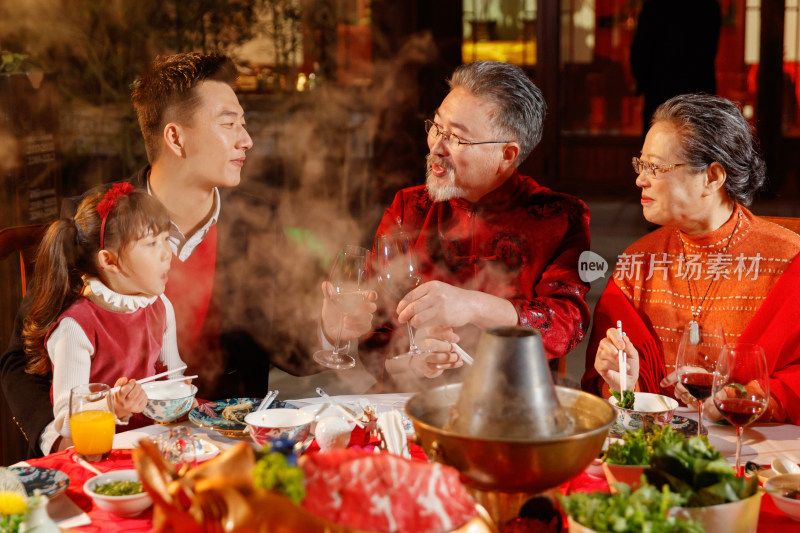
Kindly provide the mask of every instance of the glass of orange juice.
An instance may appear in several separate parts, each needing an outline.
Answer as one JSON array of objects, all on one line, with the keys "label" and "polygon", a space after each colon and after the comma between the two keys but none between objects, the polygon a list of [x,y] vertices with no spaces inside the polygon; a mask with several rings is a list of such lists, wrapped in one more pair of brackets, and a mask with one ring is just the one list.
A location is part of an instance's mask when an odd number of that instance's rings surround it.
[{"label": "glass of orange juice", "polygon": [[100,461],[108,458],[112,447],[115,430],[115,419],[113,401],[109,386],[101,383],[90,383],[77,386],[71,389],[70,398],[70,415],[69,420],[72,437],[77,454],[88,461]]}]

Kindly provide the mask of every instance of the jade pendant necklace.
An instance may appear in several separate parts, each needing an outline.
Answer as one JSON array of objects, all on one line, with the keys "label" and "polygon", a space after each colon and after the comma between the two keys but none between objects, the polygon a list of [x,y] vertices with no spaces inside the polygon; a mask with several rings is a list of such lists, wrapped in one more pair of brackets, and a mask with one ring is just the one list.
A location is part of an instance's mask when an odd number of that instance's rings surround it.
[{"label": "jade pendant necklace", "polygon": [[[692,319],[689,323],[690,332],[689,333],[689,342],[693,345],[699,344],[701,340],[698,319],[703,310],[703,305],[715,280],[713,277],[710,281],[702,298],[695,307],[691,281],[687,275],[686,279],[689,292],[691,309]],[[737,220],[733,230],[730,235],[721,255],[726,255],[741,221],[741,212],[739,212]],[[681,244],[685,263],[687,256],[685,244],[679,230],[676,229]]]}]

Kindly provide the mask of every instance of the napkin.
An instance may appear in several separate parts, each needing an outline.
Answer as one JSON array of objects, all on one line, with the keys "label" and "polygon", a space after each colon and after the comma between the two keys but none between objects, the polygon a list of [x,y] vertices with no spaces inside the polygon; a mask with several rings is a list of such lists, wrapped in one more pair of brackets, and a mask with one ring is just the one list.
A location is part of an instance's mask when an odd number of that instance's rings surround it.
[{"label": "napkin", "polygon": [[84,512],[66,495],[62,495],[49,501],[47,508],[47,512],[60,528],[65,529],[89,525],[92,523],[88,515]]}]

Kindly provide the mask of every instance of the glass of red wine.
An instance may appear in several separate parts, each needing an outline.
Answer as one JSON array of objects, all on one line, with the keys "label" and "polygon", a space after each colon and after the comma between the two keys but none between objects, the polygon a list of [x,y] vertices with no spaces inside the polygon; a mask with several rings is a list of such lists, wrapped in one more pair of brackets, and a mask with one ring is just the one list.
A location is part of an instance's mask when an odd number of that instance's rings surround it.
[{"label": "glass of red wine", "polygon": [[676,369],[678,381],[698,402],[698,436],[702,434],[703,428],[703,402],[711,396],[715,369],[718,359],[725,342],[723,329],[719,326],[704,326],[689,323],[684,329],[678,351],[676,362]]},{"label": "glass of red wine", "polygon": [[736,474],[741,476],[741,449],[743,428],[759,418],[767,408],[770,396],[768,372],[763,348],[757,344],[737,343],[726,344],[721,352],[714,378],[712,394],[715,406],[726,419],[737,428],[736,465]]},{"label": "glass of red wine", "polygon": [[[413,241],[411,235],[404,233],[380,235],[377,243],[375,261],[375,269],[380,286],[395,298],[400,300],[409,292],[421,284],[423,280],[419,272],[419,262],[413,246]],[[422,352],[415,343],[413,327],[407,322],[409,341],[409,349],[407,353],[401,354],[395,357],[403,357],[409,354],[417,354]]]},{"label": "glass of red wine", "polygon": [[333,350],[319,350],[313,354],[314,361],[329,368],[338,369],[348,369],[355,366],[355,359],[347,353],[349,346],[349,342],[340,347],[341,336],[344,325],[345,315],[355,312],[366,299],[367,292],[364,288],[367,250],[361,247],[348,245],[339,252],[332,265],[329,278],[334,293],[330,295],[331,301],[341,313],[339,328]]}]

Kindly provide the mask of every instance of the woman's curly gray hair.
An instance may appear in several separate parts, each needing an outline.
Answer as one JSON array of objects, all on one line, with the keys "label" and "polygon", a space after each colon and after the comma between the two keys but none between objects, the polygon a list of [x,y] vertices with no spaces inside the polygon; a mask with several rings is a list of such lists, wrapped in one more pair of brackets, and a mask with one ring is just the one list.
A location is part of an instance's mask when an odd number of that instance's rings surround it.
[{"label": "woman's curly gray hair", "polygon": [[758,140],[737,106],[725,98],[698,93],[676,96],[660,105],[653,115],[652,124],[662,121],[670,122],[678,128],[682,159],[696,172],[701,172],[714,162],[718,163],[726,170],[725,190],[729,197],[746,206],[751,204],[756,193],[764,186],[766,179],[766,167],[760,152]]}]

